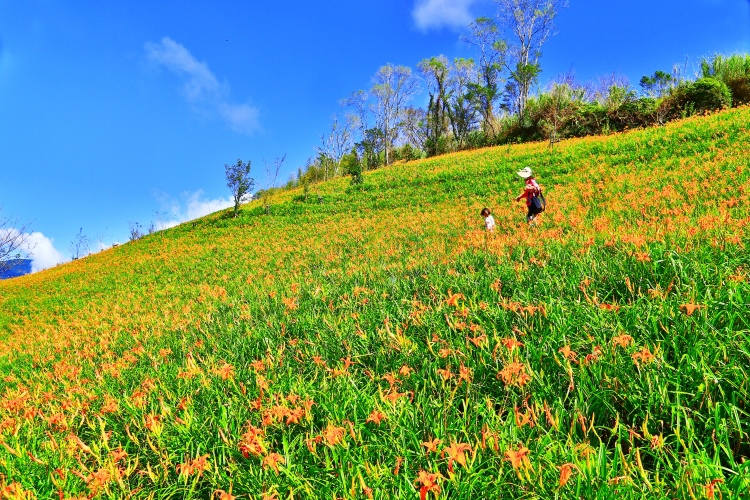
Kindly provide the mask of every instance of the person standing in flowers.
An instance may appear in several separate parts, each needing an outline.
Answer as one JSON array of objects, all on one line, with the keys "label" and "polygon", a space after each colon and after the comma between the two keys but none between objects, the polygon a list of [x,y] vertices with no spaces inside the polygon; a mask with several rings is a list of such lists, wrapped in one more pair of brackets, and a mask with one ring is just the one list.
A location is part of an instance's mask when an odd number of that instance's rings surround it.
[{"label": "person standing in flowers", "polygon": [[494,232],[495,226],[495,222],[493,218],[489,209],[489,208],[484,207],[481,212],[481,216],[485,218],[485,227],[488,232]]},{"label": "person standing in flowers", "polygon": [[516,173],[525,180],[525,186],[524,190],[519,196],[515,198],[515,201],[519,201],[523,198],[525,198],[528,209],[527,217],[526,218],[528,223],[531,223],[540,212],[544,211],[544,206],[541,200],[541,189],[534,176],[532,170],[528,167],[526,167]]}]

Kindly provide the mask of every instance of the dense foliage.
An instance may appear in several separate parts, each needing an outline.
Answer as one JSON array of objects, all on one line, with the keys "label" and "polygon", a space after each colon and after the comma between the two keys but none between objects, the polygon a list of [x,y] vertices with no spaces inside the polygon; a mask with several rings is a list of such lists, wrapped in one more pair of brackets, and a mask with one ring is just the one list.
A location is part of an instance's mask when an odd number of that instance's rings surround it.
[{"label": "dense foliage", "polygon": [[[682,69],[669,73],[659,70],[641,78],[639,92],[623,77],[610,75],[595,82],[580,83],[570,75],[562,75],[526,98],[521,112],[512,112],[517,106],[497,103],[516,98],[498,89],[499,62],[482,63],[485,52],[481,52],[477,64],[471,59],[460,59],[450,62],[443,56],[426,59],[418,65],[428,85],[429,102],[426,110],[410,107],[404,108],[401,118],[391,130],[393,150],[387,162],[384,147],[375,138],[384,135],[377,126],[362,132],[362,139],[347,160],[348,164],[356,162],[361,170],[372,170],[394,161],[406,161],[489,146],[546,140],[552,146],[562,138],[607,134],[638,128],[661,126],[670,121],[750,103],[750,54],[716,55],[701,62],[699,74],[693,79]],[[340,168],[330,168],[328,164],[341,165],[344,154],[332,154],[331,148],[324,148],[316,160],[311,161],[290,180],[287,187],[322,181],[347,172]],[[490,19],[482,18],[472,25],[483,45],[476,41],[475,45],[484,47],[492,42],[499,45],[497,28]],[[339,126],[330,138],[355,141],[356,125],[367,121],[365,110],[360,106],[360,115],[350,115],[349,129]],[[541,67],[535,66],[537,73],[532,80],[536,81]],[[364,99],[365,92],[357,94]]]},{"label": "dense foliage", "polygon": [[[742,108],[625,134],[561,141],[552,151],[542,142],[445,155],[366,173],[356,189],[343,177],[312,187],[309,198],[297,191],[273,193],[271,216],[259,200],[242,206],[236,219],[230,209],[34,275],[0,282],[0,498],[505,498],[692,498],[735,497],[750,493],[748,397],[750,262],[746,249],[750,228],[749,108]],[[511,201],[523,186],[514,172],[522,165],[536,170],[550,205],[535,227],[524,224],[525,208]],[[486,234],[479,213],[482,206],[492,207],[498,231]]]}]

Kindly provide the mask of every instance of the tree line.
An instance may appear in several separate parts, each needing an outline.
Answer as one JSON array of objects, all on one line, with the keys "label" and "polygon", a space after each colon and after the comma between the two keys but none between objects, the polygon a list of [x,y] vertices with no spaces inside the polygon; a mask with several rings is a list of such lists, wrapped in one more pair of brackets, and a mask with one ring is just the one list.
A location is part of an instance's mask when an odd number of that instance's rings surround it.
[{"label": "tree line", "polygon": [[[566,0],[496,0],[497,16],[476,18],[461,40],[472,47],[476,57],[450,60],[443,55],[426,58],[418,63],[415,71],[406,66],[387,64],[378,69],[368,90],[357,90],[340,102],[341,111],[333,116],[329,130],[323,135],[315,155],[289,179],[286,188],[308,185],[342,175],[350,175],[353,185],[362,182],[362,172],[400,161],[407,161],[468,149],[530,141],[548,140],[552,148],[559,139],[616,132],[639,127],[662,125],[668,121],[722,108],[750,103],[750,54],[718,55],[702,61],[699,74],[688,77],[687,68],[676,66],[669,72],[658,70],[642,77],[637,90],[624,78],[611,73],[595,82],[578,83],[572,74],[562,74],[544,88],[539,88],[541,48],[555,32],[554,18],[567,4]],[[426,108],[415,107],[410,102],[426,86],[428,101]]]}]

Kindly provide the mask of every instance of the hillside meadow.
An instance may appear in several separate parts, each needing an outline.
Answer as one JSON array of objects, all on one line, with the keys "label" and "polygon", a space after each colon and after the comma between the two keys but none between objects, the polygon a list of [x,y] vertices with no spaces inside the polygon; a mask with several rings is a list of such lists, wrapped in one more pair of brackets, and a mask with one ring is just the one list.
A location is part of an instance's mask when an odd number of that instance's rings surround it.
[{"label": "hillside meadow", "polygon": [[[269,216],[259,201],[244,205],[237,219],[224,211],[37,274],[0,282],[0,498],[386,499],[567,498],[733,498],[750,495],[750,448],[748,402],[750,359],[750,208],[750,107],[615,135],[562,141],[551,150],[543,143],[490,148],[390,166],[365,174],[364,186],[355,189],[346,178],[274,195]],[[512,201],[524,185],[515,172],[526,165],[534,170],[550,205],[535,226],[526,226],[524,204]],[[490,206],[498,226],[494,234],[485,233],[479,211]]]}]

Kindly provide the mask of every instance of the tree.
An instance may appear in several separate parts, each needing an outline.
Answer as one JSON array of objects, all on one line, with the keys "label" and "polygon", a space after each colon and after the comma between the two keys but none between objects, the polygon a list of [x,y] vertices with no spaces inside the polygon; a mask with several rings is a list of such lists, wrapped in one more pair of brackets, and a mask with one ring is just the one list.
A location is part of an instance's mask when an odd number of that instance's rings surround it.
[{"label": "tree", "polygon": [[568,83],[553,83],[549,92],[540,96],[541,104],[541,113],[542,119],[540,124],[542,129],[549,140],[550,148],[554,148],[554,143],[560,140],[559,135],[560,131],[565,125],[568,120],[575,114],[578,103],[582,101],[583,89],[577,89]]},{"label": "tree", "polygon": [[403,133],[407,144],[420,151],[426,150],[426,143],[429,137],[430,130],[429,130],[427,114],[423,108],[409,106],[404,110],[402,124]]},{"label": "tree", "polygon": [[224,164],[227,184],[232,193],[234,201],[234,217],[237,217],[239,211],[240,205],[252,191],[254,184],[254,180],[249,177],[251,166],[251,161],[244,162],[239,158],[235,164]]},{"label": "tree", "polygon": [[656,70],[652,75],[646,75],[642,77],[639,83],[644,92],[650,97],[662,97],[676,84],[676,79],[670,74],[660,70]]},{"label": "tree", "polygon": [[382,131],[383,137],[383,144],[385,156],[384,160],[386,165],[390,163],[390,153],[399,135],[399,126],[403,111],[409,101],[419,90],[417,80],[413,78],[411,69],[404,66],[396,66],[388,64],[379,69],[373,79],[374,83],[371,92],[376,101],[372,108],[376,119],[376,127]]},{"label": "tree", "polygon": [[471,35],[462,37],[463,41],[476,47],[479,51],[479,60],[477,66],[477,81],[469,84],[471,97],[482,116],[482,126],[487,135],[494,135],[493,119],[494,115],[494,104],[499,96],[500,72],[506,60],[508,47],[507,43],[503,38],[494,20],[482,16],[469,25]]},{"label": "tree", "polygon": [[567,0],[495,0],[499,7],[498,16],[500,25],[513,34],[516,42],[510,46],[510,57],[505,65],[510,74],[511,84],[509,88],[514,94],[513,110],[522,117],[531,87],[541,71],[539,60],[543,43],[555,32],[554,19],[558,11],[567,5]]},{"label": "tree", "polygon": [[342,167],[345,174],[351,176],[351,185],[361,185],[363,182],[362,169],[362,165],[358,157],[356,148],[353,148],[351,152],[345,155],[342,159]]},{"label": "tree", "polygon": [[441,140],[448,131],[448,81],[450,70],[448,59],[444,55],[423,59],[417,66],[427,82],[429,97],[426,122],[427,130],[426,153],[430,156],[444,152],[440,146]]},{"label": "tree", "polygon": [[448,84],[450,90],[448,94],[449,98],[447,109],[449,116],[452,133],[460,150],[464,147],[469,132],[476,127],[477,119],[477,112],[470,94],[470,85],[477,80],[476,67],[472,59],[455,58]]},{"label": "tree", "polygon": [[353,135],[356,124],[359,119],[356,115],[348,114],[344,116],[343,124],[339,119],[339,115],[334,115],[332,119],[331,128],[330,132],[325,136],[321,136],[322,145],[319,149],[319,156],[322,155],[327,158],[326,167],[330,164],[333,168],[330,173],[327,167],[324,172],[324,176],[326,180],[331,177],[338,176],[340,173],[342,157],[350,151],[354,144]]},{"label": "tree", "polygon": [[341,101],[341,105],[347,107],[354,109],[354,114],[352,115],[352,127],[358,130],[360,138],[364,138],[365,134],[369,127],[368,116],[368,111],[367,102],[370,96],[363,90],[359,90],[354,92],[347,98]]},{"label": "tree", "polygon": [[738,106],[750,103],[750,54],[738,54],[728,56],[716,55],[710,60],[704,58],[701,63],[701,73],[704,78],[712,77],[723,81],[727,85],[731,92],[733,105]]},{"label": "tree", "polygon": [[24,259],[31,256],[31,249],[27,246],[31,231],[31,223],[22,223],[19,218],[9,215],[3,215],[2,210],[0,206],[0,272],[7,270],[14,266],[13,259]]},{"label": "tree", "polygon": [[69,250],[70,248],[71,256],[72,260],[76,260],[89,254],[91,250],[90,249],[90,240],[88,236],[84,235],[81,227],[74,237],[70,244]]},{"label": "tree", "polygon": [[381,156],[384,150],[384,135],[382,130],[378,128],[366,129],[363,139],[354,145],[361,165],[364,169],[373,169],[378,167],[381,163]]}]

